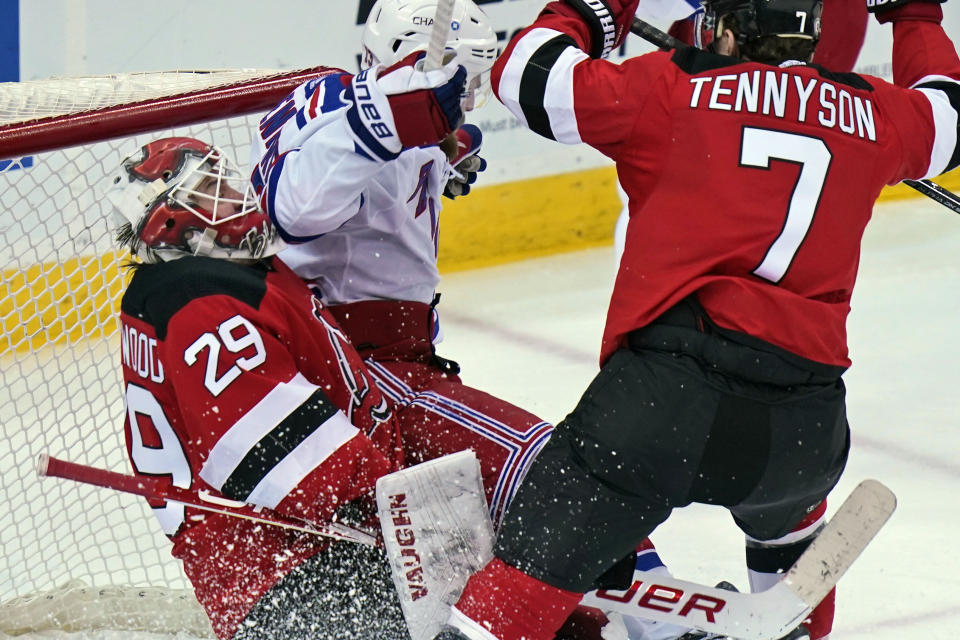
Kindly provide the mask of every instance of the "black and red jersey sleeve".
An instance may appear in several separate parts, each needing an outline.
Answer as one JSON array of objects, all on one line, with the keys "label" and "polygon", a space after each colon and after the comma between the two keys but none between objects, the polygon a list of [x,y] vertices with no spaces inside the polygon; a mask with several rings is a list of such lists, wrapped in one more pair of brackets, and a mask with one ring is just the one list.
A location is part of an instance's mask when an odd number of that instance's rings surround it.
[{"label": "black and red jersey sleeve", "polygon": [[508,109],[529,128],[544,137],[568,144],[587,143],[613,158],[629,137],[638,112],[656,89],[656,80],[669,60],[669,53],[659,53],[628,61],[622,65],[603,60],[591,59],[584,51],[587,37],[582,19],[544,11],[534,24],[518,33],[494,65],[491,76],[495,93]]},{"label": "black and red jersey sleeve", "polygon": [[[901,20],[894,23],[893,71],[895,85],[913,89],[910,105],[903,114],[898,114],[897,125],[902,139],[906,141],[904,155],[905,163],[895,181],[905,178],[930,178],[960,166],[960,61],[956,49],[939,24],[920,20]],[[918,119],[917,114],[925,116]],[[924,141],[928,144],[917,144]]]}]

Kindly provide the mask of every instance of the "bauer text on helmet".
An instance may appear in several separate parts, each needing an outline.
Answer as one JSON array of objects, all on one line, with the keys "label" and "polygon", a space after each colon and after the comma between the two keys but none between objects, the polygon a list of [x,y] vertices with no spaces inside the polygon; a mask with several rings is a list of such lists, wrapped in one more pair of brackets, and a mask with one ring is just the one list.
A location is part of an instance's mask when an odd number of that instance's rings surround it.
[{"label": "bauer text on helmet", "polygon": [[[426,49],[437,7],[437,0],[377,0],[369,14],[362,37],[363,67],[379,64],[390,65],[414,51]],[[464,96],[463,104],[465,111],[482,105],[490,94],[489,70],[497,56],[497,37],[484,12],[470,0],[455,0],[452,15],[451,26],[446,47],[454,51],[457,63],[467,70],[467,89]]]},{"label": "bauer text on helmet", "polygon": [[283,246],[271,221],[259,208],[247,180],[222,150],[194,138],[171,137],[153,141],[125,157],[112,178],[107,198],[113,206],[119,244],[147,263],[166,261],[189,255],[231,259],[257,259],[275,254]]}]

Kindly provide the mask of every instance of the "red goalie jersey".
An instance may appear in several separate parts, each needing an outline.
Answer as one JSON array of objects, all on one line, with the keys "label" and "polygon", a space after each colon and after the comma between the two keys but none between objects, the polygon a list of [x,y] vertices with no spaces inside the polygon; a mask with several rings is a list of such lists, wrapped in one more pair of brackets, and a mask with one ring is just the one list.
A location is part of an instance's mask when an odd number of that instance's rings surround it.
[{"label": "red goalie jersey", "polygon": [[[125,430],[129,455],[137,474],[168,477],[175,486],[200,489],[270,509],[289,517],[328,522],[340,506],[370,497],[376,478],[401,466],[398,433],[386,401],[366,374],[362,363],[333,320],[299,279],[277,258],[248,267],[218,259],[187,257],[170,262],[138,267],[122,300],[122,355],[127,415]],[[219,636],[227,637],[262,594],[302,561],[326,547],[326,539],[172,504],[154,506],[154,511],[168,536]]]},{"label": "red goalie jersey", "polygon": [[530,130],[568,144],[587,143],[616,161],[619,180],[628,195],[630,216],[624,253],[608,313],[602,360],[612,355],[630,331],[644,326],[686,297],[695,295],[718,326],[753,336],[812,361],[848,367],[845,324],[858,265],[861,237],[883,185],[938,175],[960,164],[956,127],[960,102],[960,64],[953,46],[937,23],[912,21],[895,24],[894,85],[879,78],[837,73],[800,62],[771,66],[691,49],[646,54],[618,64],[588,57],[589,28],[582,19],[560,15],[566,5],[551,2],[535,23],[516,36],[493,67],[492,78],[497,96]]}]

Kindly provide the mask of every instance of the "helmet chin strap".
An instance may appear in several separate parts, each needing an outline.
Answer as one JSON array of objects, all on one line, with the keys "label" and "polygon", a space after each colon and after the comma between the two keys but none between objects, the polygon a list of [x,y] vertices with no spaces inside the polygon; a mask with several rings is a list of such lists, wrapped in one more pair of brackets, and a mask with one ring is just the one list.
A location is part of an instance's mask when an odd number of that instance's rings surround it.
[{"label": "helmet chin strap", "polygon": [[139,201],[145,206],[149,206],[161,195],[168,190],[168,187],[162,179],[158,178],[144,186],[138,195]]},{"label": "helmet chin strap", "polygon": [[194,255],[208,256],[212,254],[216,246],[215,240],[217,235],[215,228],[206,228],[199,236],[195,234],[194,236],[197,240],[197,243],[194,249]]}]

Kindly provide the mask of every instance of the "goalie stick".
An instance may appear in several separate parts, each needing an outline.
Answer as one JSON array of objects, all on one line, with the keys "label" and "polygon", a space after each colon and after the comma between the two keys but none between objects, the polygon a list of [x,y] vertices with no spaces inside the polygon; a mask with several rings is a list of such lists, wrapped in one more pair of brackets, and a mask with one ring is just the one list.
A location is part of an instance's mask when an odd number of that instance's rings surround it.
[{"label": "goalie stick", "polygon": [[840,507],[818,536],[781,580],[768,590],[757,593],[737,593],[675,579],[661,574],[645,572],[624,592],[604,590],[587,593],[581,604],[626,615],[668,622],[745,640],[774,640],[793,630],[826,596],[890,517],[896,506],[896,498],[888,488],[876,480],[862,481]]},{"label": "goalie stick", "polygon": [[[652,25],[640,19],[635,17],[632,22],[630,31],[662,50],[679,49],[691,46],[664,32]],[[940,204],[955,212],[960,214],[960,196],[935,183],[928,179],[916,180],[907,179],[902,182]]]},{"label": "goalie stick", "polygon": [[137,495],[151,499],[171,501],[195,508],[312,534],[374,546],[378,544],[377,537],[365,531],[336,523],[321,524],[287,518],[275,513],[265,513],[253,505],[216,496],[204,491],[191,490],[167,485],[157,480],[142,476],[134,477],[111,471],[58,459],[42,453],[37,460],[38,476],[57,477]]}]

